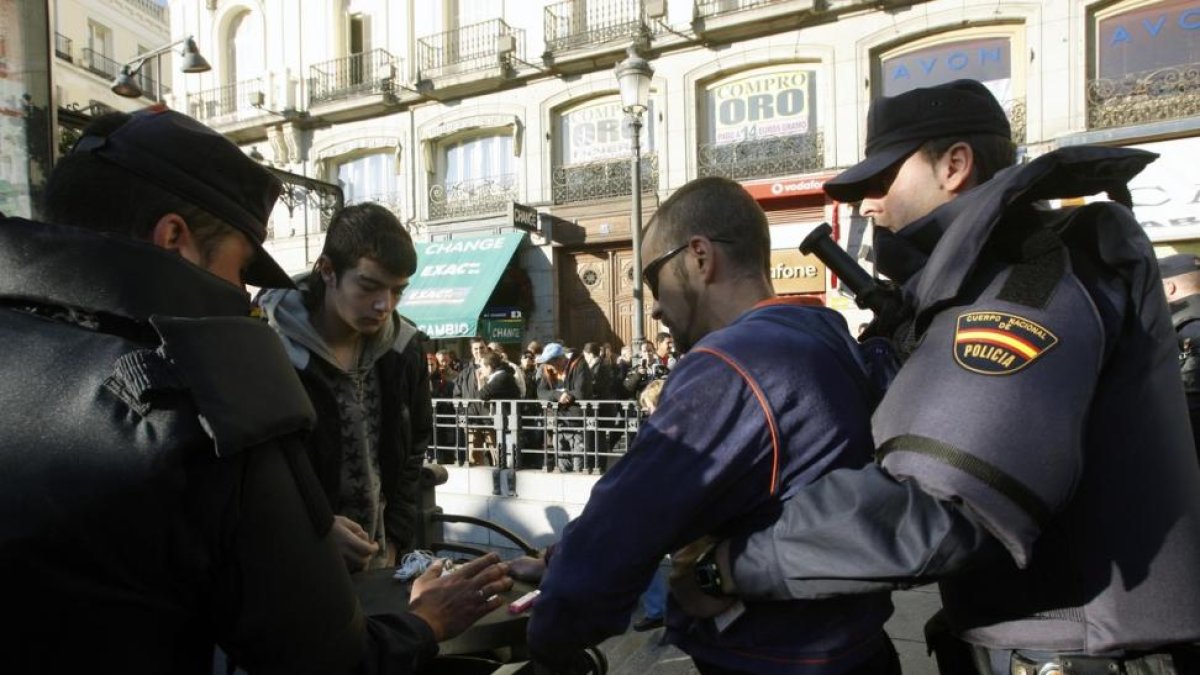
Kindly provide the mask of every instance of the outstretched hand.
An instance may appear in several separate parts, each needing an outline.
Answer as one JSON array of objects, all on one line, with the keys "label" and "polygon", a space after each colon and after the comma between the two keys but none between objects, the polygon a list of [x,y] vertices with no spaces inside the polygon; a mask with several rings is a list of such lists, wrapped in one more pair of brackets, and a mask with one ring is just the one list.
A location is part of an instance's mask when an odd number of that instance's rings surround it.
[{"label": "outstretched hand", "polygon": [[501,563],[498,554],[492,553],[458,567],[452,572],[442,577],[443,563],[439,561],[433,564],[413,582],[408,610],[425,621],[432,629],[438,642],[458,636],[482,617],[500,606],[505,600],[498,595],[512,588],[513,582],[508,576],[508,565]]},{"label": "outstretched hand", "polygon": [[718,540],[712,537],[706,536],[689,544],[672,555],[672,568],[669,579],[671,593],[686,614],[701,618],[710,618],[719,615],[736,603],[737,597],[718,597],[707,594],[699,586],[696,580],[694,571],[697,558]]}]

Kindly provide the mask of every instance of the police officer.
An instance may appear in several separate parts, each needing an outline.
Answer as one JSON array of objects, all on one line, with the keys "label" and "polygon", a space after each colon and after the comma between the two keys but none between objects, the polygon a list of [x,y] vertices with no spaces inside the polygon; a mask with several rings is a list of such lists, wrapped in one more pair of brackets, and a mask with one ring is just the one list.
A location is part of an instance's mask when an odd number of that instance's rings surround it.
[{"label": "police officer", "polygon": [[313,424],[313,410],[277,338],[266,324],[251,317],[244,281],[261,286],[289,286],[288,277],[260,247],[280,184],[224,137],[178,112],[152,110],[97,119],[47,181],[45,215],[54,225],[15,219],[0,220],[0,469],[0,589],[9,618],[0,638],[5,673],[60,673],[107,671],[154,674],[211,672],[215,643],[252,673],[412,672],[437,653],[437,641],[454,635],[501,602],[485,599],[509,586],[504,567],[487,558],[441,580],[436,569],[414,583],[407,612],[365,619],[331,537],[332,516],[298,437]]},{"label": "police officer", "polygon": [[768,598],[824,597],[939,581],[944,608],[930,640],[943,673],[1037,673],[1196,672],[1183,645],[1200,639],[1200,478],[1188,428],[1167,311],[1148,239],[1126,207],[1108,201],[1056,212],[1037,200],[1109,191],[1115,195],[1154,155],[1117,148],[1064,148],[1012,169],[1011,131],[1002,107],[981,83],[962,80],[877,100],[870,109],[865,159],[825,185],[830,197],[856,203],[875,223],[878,268],[902,286],[910,320],[891,331],[908,357],[872,418],[877,462],[863,469],[833,472],[791,496],[779,521],[749,536],[731,537],[686,564],[677,591],[684,598],[714,597],[690,604],[693,611],[720,611],[727,594]]},{"label": "police officer", "polygon": [[1200,449],[1200,372],[1200,258],[1192,254],[1175,254],[1158,260],[1164,290],[1172,313],[1172,322],[1176,331],[1180,353],[1180,372],[1187,398],[1194,440],[1197,448]]}]

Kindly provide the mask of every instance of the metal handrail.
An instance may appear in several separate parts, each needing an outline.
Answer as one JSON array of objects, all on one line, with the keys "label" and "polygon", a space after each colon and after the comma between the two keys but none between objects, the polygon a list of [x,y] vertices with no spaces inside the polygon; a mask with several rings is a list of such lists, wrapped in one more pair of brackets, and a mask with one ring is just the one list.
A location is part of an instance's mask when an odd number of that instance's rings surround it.
[{"label": "metal handrail", "polygon": [[241,111],[253,109],[257,95],[264,93],[263,78],[258,77],[190,94],[187,99],[189,114],[197,119],[203,120],[223,117]]},{"label": "metal handrail", "polygon": [[1200,115],[1200,62],[1130,73],[1118,78],[1092,78],[1087,84],[1088,128],[1105,128],[1148,123]]},{"label": "metal handrail", "polygon": [[[632,189],[631,163],[629,159],[621,159],[596,162],[555,166],[552,171],[552,196],[555,204],[561,204],[628,196]],[[641,156],[641,188],[643,193],[657,191],[659,183],[658,156],[652,152]]]},{"label": "metal handrail", "polygon": [[120,69],[122,64],[90,48],[85,48],[81,50],[81,60],[84,67],[93,72],[107,78],[115,78]]},{"label": "metal handrail", "polygon": [[337,100],[355,96],[395,93],[397,79],[402,73],[401,60],[382,48],[330,60],[310,66],[309,89],[309,103]]},{"label": "metal handrail", "polygon": [[429,187],[429,219],[436,220],[504,212],[517,197],[517,174],[504,174],[502,175],[472,179],[451,183],[435,183]]},{"label": "metal handrail", "polygon": [[576,0],[564,0],[546,7],[544,11],[544,25],[546,48],[550,53],[627,38],[638,37],[646,30],[643,15],[643,0],[605,0],[581,3]]},{"label": "metal handrail", "polygon": [[56,32],[55,35],[55,52],[57,56],[68,61],[72,61],[72,47],[73,41],[66,36]]},{"label": "metal handrail", "polygon": [[426,79],[454,73],[462,73],[484,69],[494,66],[507,66],[512,58],[525,60],[525,33],[523,29],[513,28],[501,19],[493,19],[418,39],[418,62],[421,78]]},{"label": "metal handrail", "polygon": [[695,0],[694,15],[698,18],[718,16],[742,11],[780,2],[783,0]]},{"label": "metal handrail", "polygon": [[825,168],[825,158],[823,134],[820,130],[806,134],[746,140],[733,143],[715,144],[701,144],[698,148],[698,175],[703,176],[721,176],[735,180],[785,175],[818,171]]}]

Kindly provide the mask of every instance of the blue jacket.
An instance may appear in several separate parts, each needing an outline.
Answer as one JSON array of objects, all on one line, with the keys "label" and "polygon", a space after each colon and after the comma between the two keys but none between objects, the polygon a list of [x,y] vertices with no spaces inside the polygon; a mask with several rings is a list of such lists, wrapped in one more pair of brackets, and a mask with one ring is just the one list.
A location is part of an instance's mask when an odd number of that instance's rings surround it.
[{"label": "blue jacket", "polygon": [[[783,503],[797,488],[834,469],[862,466],[871,460],[870,392],[842,317],[828,309],[767,300],[700,341],[673,371],[656,412],[640,431],[630,452],[597,483],[581,516],[569,524],[549,566],[529,629],[529,643],[535,655],[553,664],[556,655],[625,631],[633,608],[663,556],[704,535],[730,536],[763,527],[777,519]],[[883,638],[882,625],[892,612],[887,593],[833,599],[748,603],[745,613],[720,634],[711,621],[690,619],[673,607],[668,609],[668,638],[698,660],[756,672],[837,673],[875,652]]]}]

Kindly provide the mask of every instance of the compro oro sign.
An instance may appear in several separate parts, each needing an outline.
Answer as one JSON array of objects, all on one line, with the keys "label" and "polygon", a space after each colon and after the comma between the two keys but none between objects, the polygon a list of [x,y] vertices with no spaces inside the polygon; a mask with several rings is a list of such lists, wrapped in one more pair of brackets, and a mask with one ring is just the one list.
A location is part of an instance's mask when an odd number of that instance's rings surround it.
[{"label": "compro oro sign", "polygon": [[[627,160],[630,156],[632,144],[632,131],[622,107],[619,97],[608,96],[578,105],[564,111],[558,116],[560,158],[561,164],[567,166],[598,161]],[[641,151],[646,154],[654,153],[655,101],[651,96],[643,121],[640,137]]]},{"label": "compro oro sign", "polygon": [[707,86],[705,93],[707,116],[707,141],[718,145],[748,140],[807,134],[815,128],[815,71],[794,66],[776,66],[770,68],[749,71],[721,79]]},{"label": "compro oro sign", "polygon": [[502,235],[446,240],[418,245],[418,267],[397,308],[398,313],[408,318],[433,339],[447,339],[475,336],[479,330],[479,318],[502,274],[524,237],[525,233],[507,233]]},{"label": "compro oro sign", "polygon": [[771,250],[769,273],[775,292],[781,294],[825,292],[826,288],[826,266],[815,256],[802,254],[796,249]]}]

